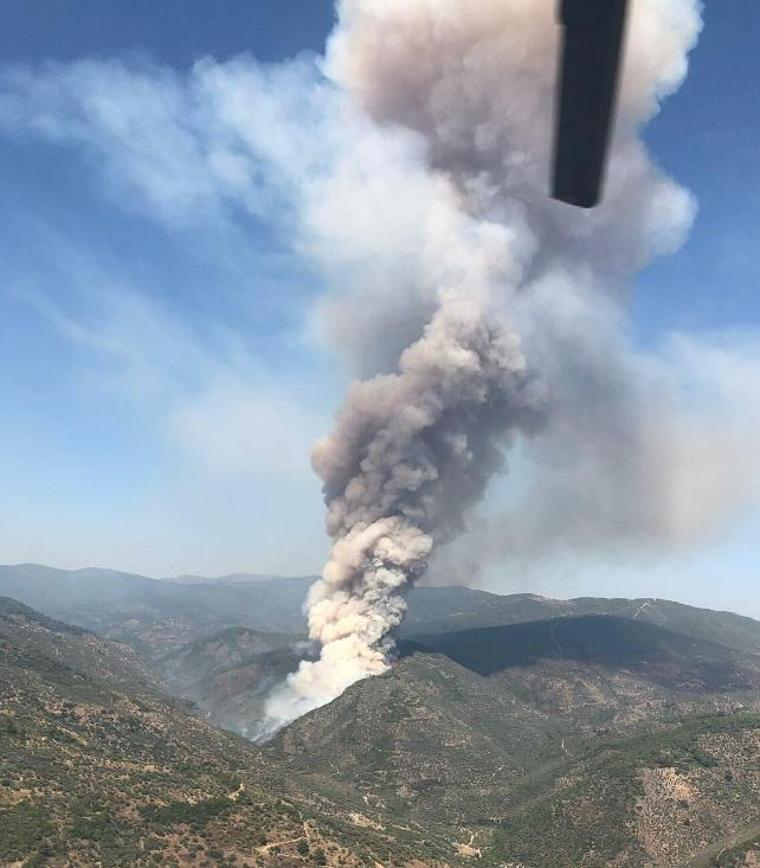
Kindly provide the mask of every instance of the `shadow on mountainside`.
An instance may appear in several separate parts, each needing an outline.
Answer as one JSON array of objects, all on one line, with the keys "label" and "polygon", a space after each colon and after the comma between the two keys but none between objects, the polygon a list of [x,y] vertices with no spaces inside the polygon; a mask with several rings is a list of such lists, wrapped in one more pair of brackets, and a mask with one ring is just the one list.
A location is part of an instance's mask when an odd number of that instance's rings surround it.
[{"label": "shadow on mountainside", "polygon": [[572,618],[551,619],[411,638],[399,641],[399,651],[402,658],[415,653],[438,653],[483,676],[490,676],[511,668],[531,666],[545,660],[563,660],[639,672],[659,683],[712,690],[753,688],[760,685],[760,660],[754,655],[742,654],[718,644],[686,636],[646,622],[604,615],[591,615]]}]

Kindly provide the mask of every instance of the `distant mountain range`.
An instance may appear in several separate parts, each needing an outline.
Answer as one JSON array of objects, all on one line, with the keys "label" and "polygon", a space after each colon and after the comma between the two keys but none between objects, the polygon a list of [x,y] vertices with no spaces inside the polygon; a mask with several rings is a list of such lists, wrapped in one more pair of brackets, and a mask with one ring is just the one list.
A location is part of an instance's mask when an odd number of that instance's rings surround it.
[{"label": "distant mountain range", "polygon": [[263,631],[301,633],[305,631],[305,622],[301,609],[305,593],[312,580],[308,578],[289,580],[272,579],[242,583],[237,582],[177,583],[108,570],[90,569],[67,571],[30,564],[10,567],[0,566],[0,594],[17,599],[52,616],[96,631],[105,636],[129,642],[152,656],[176,649],[189,642],[231,626],[244,626]]},{"label": "distant mountain range", "polygon": [[[164,653],[232,626],[271,633],[305,634],[306,623],[302,608],[306,593],[316,576],[281,578],[241,573],[216,579],[193,577],[158,580],[106,569],[61,570],[33,564],[0,567],[0,595],[14,598],[53,617],[99,632],[103,636],[123,640],[152,654]],[[690,635],[749,650],[760,651],[760,622],[728,612],[716,612],[659,599],[611,599],[583,598],[556,600],[529,594],[500,595],[462,587],[422,587],[414,588],[409,595],[409,610],[398,636],[412,636],[572,616],[606,614],[650,622]]]},{"label": "distant mountain range", "polygon": [[161,581],[186,585],[207,585],[248,584],[258,582],[264,582],[284,578],[276,575],[270,575],[247,573],[242,572],[230,574],[218,577],[208,577],[196,575],[181,575],[173,577],[166,577],[159,580]]},{"label": "distant mountain range", "polygon": [[410,595],[409,615],[398,635],[399,662],[385,675],[356,684],[337,700],[297,721],[261,748],[217,727],[240,733],[254,731],[268,690],[314,650],[306,638],[301,604],[312,577],[287,579],[257,576],[170,582],[102,570],[62,571],[28,564],[0,571],[0,864],[164,864],[456,866],[734,866],[760,864],[760,621],[660,600],[582,599],[559,601],[528,595],[501,596],[463,588],[416,588]]}]

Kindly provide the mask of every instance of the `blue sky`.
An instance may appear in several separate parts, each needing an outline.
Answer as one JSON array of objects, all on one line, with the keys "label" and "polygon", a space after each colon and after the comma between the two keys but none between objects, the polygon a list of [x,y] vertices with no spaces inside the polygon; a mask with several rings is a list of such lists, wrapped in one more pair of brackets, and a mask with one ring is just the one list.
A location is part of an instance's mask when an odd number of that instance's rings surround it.
[{"label": "blue sky", "polygon": [[[116,102],[130,99],[120,69],[162,83],[162,103],[125,106],[132,123],[169,105],[182,126],[203,125],[202,110],[175,86],[195,62],[210,56],[224,62],[244,51],[269,64],[322,48],[334,16],[328,0],[163,0],[101,1],[6,0],[0,7],[0,60],[4,77],[0,105],[0,388],[3,396],[0,432],[0,562],[38,561],[66,567],[101,565],[159,575],[183,572],[214,574],[242,570],[291,574],[318,571],[326,551],[320,490],[309,469],[309,445],[328,428],[347,375],[318,339],[310,310],[325,287],[284,241],[288,215],[271,218],[278,196],[244,213],[224,197],[223,182],[235,164],[220,167],[222,193],[204,188],[189,138],[176,138],[176,158],[149,167],[129,153],[129,133],[111,127],[97,142],[82,140],[76,100],[92,69],[76,66],[86,59],[98,61],[99,86]],[[760,323],[757,246],[760,218],[759,147],[760,9],[754,0],[709,4],[688,80],[649,127],[648,142],[660,164],[699,199],[699,217],[682,250],[656,262],[637,279],[632,300],[633,329],[639,346],[657,346],[674,331],[698,334],[737,329],[753,338]],[[750,509],[719,538],[679,554],[573,562],[525,577],[491,570],[488,580],[497,588],[561,594],[661,595],[760,614],[757,572],[760,514]],[[36,88],[37,128],[17,121],[18,70],[43,70],[61,86],[52,96]]]}]

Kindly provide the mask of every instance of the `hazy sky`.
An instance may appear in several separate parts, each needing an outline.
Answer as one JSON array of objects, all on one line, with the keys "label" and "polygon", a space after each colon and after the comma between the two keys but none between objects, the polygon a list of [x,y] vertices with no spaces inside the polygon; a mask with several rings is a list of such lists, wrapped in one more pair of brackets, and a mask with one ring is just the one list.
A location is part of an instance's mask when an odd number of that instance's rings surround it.
[{"label": "hazy sky", "polygon": [[[311,314],[323,286],[287,243],[287,220],[274,199],[248,208],[224,198],[223,181],[241,168],[220,158],[216,189],[208,189],[194,134],[204,122],[201,100],[181,89],[193,64],[210,56],[224,63],[243,51],[268,64],[322,48],[333,18],[329,0],[5,0],[0,6],[0,330],[0,562],[38,561],[65,567],[97,565],[161,575],[182,572],[216,574],[241,570],[295,574],[318,571],[327,549],[319,488],[309,469],[309,444],[329,427],[346,375],[321,342]],[[760,124],[756,93],[760,84],[760,8],[755,0],[710,3],[688,80],[652,125],[647,138],[658,161],[697,196],[700,213],[688,243],[675,255],[660,260],[639,277],[632,299],[634,335],[641,346],[658,346],[675,333],[741,332],[742,340],[755,344],[759,334]],[[515,576],[493,567],[486,578],[496,588],[561,594],[659,595],[760,614],[760,510],[752,508],[719,539],[678,554],[637,553],[601,560],[592,553]],[[132,135],[143,119],[153,138]]]}]

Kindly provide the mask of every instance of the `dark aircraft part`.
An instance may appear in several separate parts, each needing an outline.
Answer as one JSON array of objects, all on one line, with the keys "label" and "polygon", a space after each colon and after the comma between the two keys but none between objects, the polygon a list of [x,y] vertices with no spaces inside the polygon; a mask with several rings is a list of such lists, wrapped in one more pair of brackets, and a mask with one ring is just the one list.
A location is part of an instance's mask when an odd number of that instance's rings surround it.
[{"label": "dark aircraft part", "polygon": [[628,0],[561,0],[561,21],[564,31],[561,65],[560,101],[556,121],[556,136],[554,161],[553,197],[570,204],[586,208],[594,207],[599,202],[614,111]]}]

